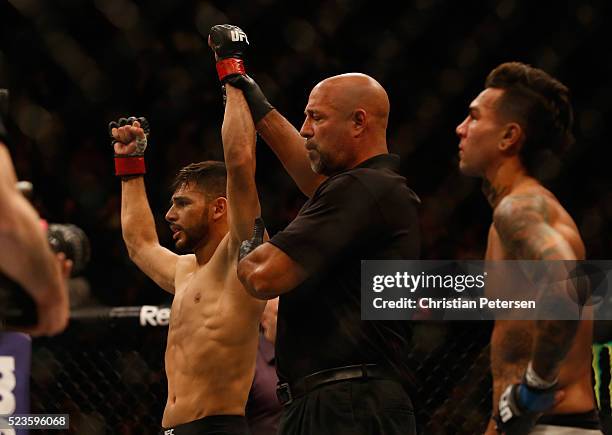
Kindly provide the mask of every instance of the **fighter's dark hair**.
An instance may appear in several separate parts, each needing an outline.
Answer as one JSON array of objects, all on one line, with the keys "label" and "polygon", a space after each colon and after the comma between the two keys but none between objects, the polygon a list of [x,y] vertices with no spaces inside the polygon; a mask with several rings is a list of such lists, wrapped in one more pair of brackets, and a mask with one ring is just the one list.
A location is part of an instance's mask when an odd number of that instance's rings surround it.
[{"label": "fighter's dark hair", "polygon": [[572,132],[573,118],[573,112],[570,102],[570,94],[568,88],[560,82],[542,70],[519,62],[508,62],[500,65],[490,72],[485,82],[485,87],[503,89],[504,93],[498,102],[497,109],[504,115],[519,123],[525,132],[525,141],[520,152],[521,161],[530,174],[534,174],[546,155],[552,153],[557,156],[565,152],[574,141]]},{"label": "fighter's dark hair", "polygon": [[187,184],[194,183],[206,194],[207,198],[212,199],[220,197],[226,197],[227,171],[224,163],[219,161],[202,161],[204,162],[192,163],[182,168],[178,173],[173,182],[172,187],[174,191]]}]

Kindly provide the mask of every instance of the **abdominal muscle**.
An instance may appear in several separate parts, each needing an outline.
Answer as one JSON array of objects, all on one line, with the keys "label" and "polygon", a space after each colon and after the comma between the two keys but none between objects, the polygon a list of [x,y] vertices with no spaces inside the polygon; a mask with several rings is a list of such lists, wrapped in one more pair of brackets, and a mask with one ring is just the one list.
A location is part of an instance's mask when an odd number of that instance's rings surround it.
[{"label": "abdominal muscle", "polygon": [[257,346],[259,314],[262,310],[256,309],[246,295],[228,290],[215,294],[205,295],[195,304],[192,297],[194,290],[186,289],[183,295],[175,295],[171,317],[165,359],[165,368],[168,380],[168,398],[162,422],[163,427],[171,427],[212,415],[243,415],[254,373]]}]

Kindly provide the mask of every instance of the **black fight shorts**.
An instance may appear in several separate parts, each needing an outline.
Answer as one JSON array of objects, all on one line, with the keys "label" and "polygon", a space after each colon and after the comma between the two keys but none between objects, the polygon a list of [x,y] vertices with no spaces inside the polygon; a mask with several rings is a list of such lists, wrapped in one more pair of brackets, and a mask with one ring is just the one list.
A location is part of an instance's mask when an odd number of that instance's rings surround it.
[{"label": "black fight shorts", "polygon": [[209,416],[170,428],[163,428],[159,435],[250,435],[246,417],[238,415],[215,415]]}]

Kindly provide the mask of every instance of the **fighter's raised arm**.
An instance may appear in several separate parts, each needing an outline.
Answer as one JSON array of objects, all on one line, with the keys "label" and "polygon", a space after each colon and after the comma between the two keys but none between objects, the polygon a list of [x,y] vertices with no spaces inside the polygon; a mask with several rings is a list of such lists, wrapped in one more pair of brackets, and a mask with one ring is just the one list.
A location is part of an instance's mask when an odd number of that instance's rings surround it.
[{"label": "fighter's raised arm", "polygon": [[252,237],[255,219],[260,217],[261,211],[255,183],[255,130],[248,106],[241,91],[229,85],[226,88],[227,101],[222,129],[222,138],[228,179],[227,186],[227,194],[229,205],[230,249],[237,250],[241,242]]},{"label": "fighter's raised arm", "polygon": [[305,146],[306,140],[292,124],[270,104],[256,82],[246,74],[244,63],[245,52],[249,45],[247,36],[239,27],[228,25],[216,25],[211,30],[211,46],[216,53],[223,53],[222,57],[218,55],[217,70],[220,80],[230,84],[242,90],[250,108],[257,131],[269,145],[300,189],[306,196],[311,197],[316,189],[326,177],[315,173],[311,168],[308,158],[308,152]]},{"label": "fighter's raised arm", "polygon": [[[144,159],[144,152],[147,146],[147,137],[149,133],[149,126],[145,118],[137,118],[131,117],[127,119],[123,118],[109,124],[109,130],[115,153],[115,161],[116,175],[122,178],[122,195],[121,218],[122,233],[130,257],[141,270],[162,288],[170,293],[174,293],[176,268],[180,256],[160,245],[156,230],[153,216],[147,198],[144,181],[145,166]],[[173,196],[173,202],[182,200]]]},{"label": "fighter's raised arm", "polygon": [[[254,223],[256,219],[260,217],[261,211],[255,183],[255,170],[256,166],[255,155],[256,133],[252,116],[242,91],[227,84],[225,76],[222,80],[226,97],[225,113],[222,128],[222,138],[225,163],[227,171],[227,197],[229,205],[228,211],[229,215],[230,250],[237,252],[242,241],[250,239],[253,235]],[[244,49],[243,44],[228,44],[227,38],[231,38],[230,34],[225,31],[220,31],[219,26],[211,28],[209,43],[218,62],[222,62],[226,59],[241,53]]]}]

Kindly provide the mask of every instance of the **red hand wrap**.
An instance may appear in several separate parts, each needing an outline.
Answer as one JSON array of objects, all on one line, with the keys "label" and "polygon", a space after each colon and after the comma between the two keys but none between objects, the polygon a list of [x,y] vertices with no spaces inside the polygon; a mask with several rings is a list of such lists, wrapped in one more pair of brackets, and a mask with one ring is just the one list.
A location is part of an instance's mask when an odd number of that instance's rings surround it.
[{"label": "red hand wrap", "polygon": [[223,80],[226,76],[234,74],[239,74],[244,75],[245,71],[244,64],[242,59],[232,58],[228,58],[220,60],[216,63],[216,67],[218,74],[219,80]]},{"label": "red hand wrap", "polygon": [[146,173],[145,163],[144,156],[128,156],[124,157],[120,156],[115,156],[115,175],[120,176],[138,175],[142,175]]}]

